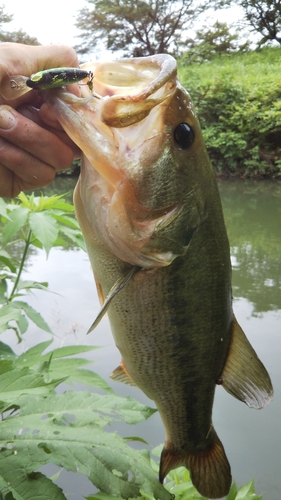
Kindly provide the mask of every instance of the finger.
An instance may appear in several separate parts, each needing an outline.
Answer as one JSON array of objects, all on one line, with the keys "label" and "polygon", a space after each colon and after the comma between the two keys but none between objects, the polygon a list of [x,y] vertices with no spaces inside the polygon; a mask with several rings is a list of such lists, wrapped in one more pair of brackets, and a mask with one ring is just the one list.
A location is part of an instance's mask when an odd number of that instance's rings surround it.
[{"label": "finger", "polygon": [[57,170],[65,169],[70,165],[73,159],[73,152],[71,148],[65,144],[55,135],[48,130],[43,128],[33,121],[27,118],[8,106],[2,105],[0,108],[0,136],[6,139],[11,143],[33,156],[44,163],[48,164]]},{"label": "finger", "polygon": [[16,51],[14,43],[3,43],[1,46],[1,62],[0,75],[1,79],[8,76],[19,75],[29,76],[34,73],[50,68],[66,66],[73,67],[78,67],[78,60],[77,55],[74,49],[68,46],[64,45],[29,46],[22,44],[16,44]]},{"label": "finger", "polygon": [[18,195],[20,191],[32,189],[43,186],[51,182],[55,178],[56,171],[53,167],[39,160],[30,154],[20,149],[3,138],[0,138],[0,176],[1,180],[0,187],[0,196],[10,197],[14,197]]},{"label": "finger", "polygon": [[[77,55],[74,49],[68,46],[62,45],[30,46],[22,44],[16,44],[16,51],[14,43],[2,43],[1,47],[0,83],[1,88],[0,93],[7,99],[16,99],[20,96],[21,90],[18,94],[16,88],[11,89],[10,79],[15,75],[22,75],[28,77],[32,74],[46,69],[65,66],[72,67],[79,67]],[[26,102],[27,96],[22,96],[25,100],[20,102]]]},{"label": "finger", "polygon": [[[53,134],[63,142],[63,143],[71,148],[75,158],[81,158],[81,151],[76,145],[63,130],[60,124],[57,120],[53,112],[46,104],[41,107],[46,107],[48,110],[48,118],[46,119],[44,113],[40,113],[42,108],[38,109],[31,106],[22,105],[16,110],[21,114],[30,120],[31,120],[47,130]],[[43,116],[43,121],[41,120]]]}]

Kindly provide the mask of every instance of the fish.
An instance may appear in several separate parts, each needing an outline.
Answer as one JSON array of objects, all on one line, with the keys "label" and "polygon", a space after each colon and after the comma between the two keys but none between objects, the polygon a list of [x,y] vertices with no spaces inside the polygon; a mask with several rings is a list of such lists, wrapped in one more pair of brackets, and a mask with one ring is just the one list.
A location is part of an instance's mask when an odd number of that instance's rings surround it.
[{"label": "fish", "polygon": [[157,405],[165,430],[166,438],[160,461],[159,479],[162,483],[169,472],[179,466],[185,466],[190,472],[191,480],[201,495],[214,499],[226,496],[231,486],[231,469],[223,446],[212,424],[212,411],[216,386],[220,385],[234,397],[257,409],[265,407],[273,397],[273,389],[269,375],[234,316],[232,299],[230,249],[215,174],[207,153],[197,115],[188,92],[179,82],[176,61],[171,55],[159,54],[153,56],[83,64],[81,68],[94,74],[94,93],[87,85],[81,86],[81,97],[75,96],[66,88],[45,90],[41,93],[66,132],[83,152],[81,172],[74,194],[75,210],[86,244],[102,309],[90,330],[108,313],[113,337],[121,355],[121,362],[111,375],[113,380],[139,387]]}]

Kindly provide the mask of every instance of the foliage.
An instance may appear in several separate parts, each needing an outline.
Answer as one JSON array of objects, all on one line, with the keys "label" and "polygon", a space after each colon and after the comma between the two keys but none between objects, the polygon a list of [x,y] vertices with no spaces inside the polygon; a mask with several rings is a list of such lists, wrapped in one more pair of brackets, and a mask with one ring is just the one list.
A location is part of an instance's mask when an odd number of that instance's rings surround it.
[{"label": "foliage", "polygon": [[56,176],[59,177],[61,176],[66,177],[75,177],[77,178],[80,172],[81,159],[74,159],[70,167],[64,170],[57,171]]},{"label": "foliage", "polygon": [[20,30],[11,32],[5,31],[0,32],[0,42],[4,42],[17,43],[29,45],[40,45],[36,37],[33,37],[29,35],[21,29]]},{"label": "foliage", "polygon": [[[0,211],[3,225],[0,252],[0,333],[8,329],[13,329],[19,340],[28,327],[28,319],[33,321],[38,327],[48,332],[52,331],[40,314],[36,311],[26,302],[20,299],[27,293],[35,289],[45,290],[49,284],[30,280],[22,280],[21,278],[28,252],[32,246],[45,249],[47,256],[52,246],[61,245],[65,246],[67,241],[71,241],[84,249],[84,243],[79,226],[74,216],[74,210],[73,206],[65,202],[61,195],[49,197],[43,196],[37,197],[33,195],[27,196],[22,192],[16,201],[8,203],[0,198]],[[23,248],[21,259],[17,259],[9,250],[12,244],[20,243]]]},{"label": "foliage", "polygon": [[5,7],[6,6],[2,5],[0,7],[0,29],[2,32],[2,26],[3,24],[11,22],[13,18],[13,15],[7,14],[5,11]]},{"label": "foliage", "polygon": [[[104,390],[106,394],[66,391],[61,394],[55,394],[54,390],[60,382],[70,379],[81,382],[84,377],[82,368],[87,362],[83,359],[69,357],[94,349],[93,347],[71,346],[60,348],[44,353],[52,341],[48,341],[37,345],[18,357],[6,344],[0,342],[0,379],[1,391],[0,395],[2,419],[0,423],[1,438],[0,459],[0,492],[2,499],[28,500],[30,496],[44,500],[66,500],[64,492],[50,479],[36,470],[48,463],[52,463],[67,470],[85,475],[102,493],[93,494],[88,499],[102,499],[141,498],[171,500],[171,494],[182,500],[202,498],[191,483],[188,471],[183,468],[170,472],[166,489],[157,481],[158,463],[150,459],[148,451],[136,451],[128,446],[127,441],[140,440],[140,438],[121,438],[118,434],[105,431],[104,427],[109,423],[122,420],[132,425],[145,420],[156,411],[135,401],[131,397],[124,398],[116,395],[108,385],[94,373],[89,371],[86,384]],[[234,483],[226,500],[257,500],[262,497],[255,496],[253,482],[238,489]],[[158,455],[161,447],[151,453]]]},{"label": "foliage", "polygon": [[275,41],[281,44],[281,0],[240,0],[240,4],[243,8],[245,13],[245,19],[251,27],[253,31],[263,36],[259,42],[259,47],[269,41]]},{"label": "foliage", "polygon": [[226,23],[216,21],[213,26],[203,26],[201,29],[197,30],[193,39],[187,40],[186,47],[188,50],[185,55],[185,60],[190,63],[200,63],[214,59],[218,55],[238,51],[240,52],[249,49],[249,41],[239,45],[239,33],[231,33],[230,28]]},{"label": "foliage", "polygon": [[279,78],[279,49],[267,48],[260,52],[253,52],[221,56],[210,63],[186,67],[184,61],[181,65],[181,80],[192,96],[202,129],[210,157],[217,172],[222,175],[259,176],[281,176],[281,150],[280,146],[281,128],[281,90]]},{"label": "foliage", "polygon": [[77,49],[79,53],[86,54],[94,48],[98,48],[101,41],[105,43],[106,48],[113,51],[121,50],[124,55],[137,57],[169,52],[177,55],[185,43],[183,36],[184,31],[191,29],[195,20],[198,21],[198,16],[212,6],[217,8],[228,0],[221,0],[217,3],[212,0],[199,3],[194,0],[181,0],[173,3],[168,0],[87,0],[92,8],[84,8],[80,11],[76,25],[82,32],[80,36],[84,42]]},{"label": "foliage", "polygon": [[17,31],[13,32],[6,31],[3,29],[3,25],[8,23],[12,21],[14,15],[10,15],[5,12],[5,6],[1,5],[0,8],[0,42],[10,42],[26,44],[33,45],[39,45],[38,41],[35,37],[31,37],[21,29]]},{"label": "foliage", "polygon": [[[0,395],[2,418],[0,423],[1,435],[0,466],[0,490],[5,499],[8,492],[13,494],[7,498],[22,499],[30,499],[30,489],[34,498],[49,499],[54,498],[65,499],[63,492],[49,479],[41,473],[36,472],[43,464],[52,463],[71,471],[86,475],[98,488],[109,494],[116,494],[125,498],[138,496],[140,487],[145,491],[165,500],[170,498],[169,494],[157,480],[146,458],[129,447],[125,440],[115,433],[108,433],[102,428],[110,422],[124,420],[131,424],[137,423],[149,417],[155,410],[140,404],[130,398],[122,398],[116,395],[102,379],[92,372],[80,368],[88,362],[80,358],[68,359],[72,355],[91,350],[91,347],[74,346],[59,348],[45,354],[42,353],[51,343],[45,342],[35,346],[19,357],[5,344],[0,343],[0,381],[1,391]],[[58,395],[54,393],[54,388],[68,377],[81,382],[81,377],[89,386],[101,388],[106,391],[107,395],[68,391]],[[86,379],[83,372],[88,373]],[[132,478],[128,478],[128,470]]]}]

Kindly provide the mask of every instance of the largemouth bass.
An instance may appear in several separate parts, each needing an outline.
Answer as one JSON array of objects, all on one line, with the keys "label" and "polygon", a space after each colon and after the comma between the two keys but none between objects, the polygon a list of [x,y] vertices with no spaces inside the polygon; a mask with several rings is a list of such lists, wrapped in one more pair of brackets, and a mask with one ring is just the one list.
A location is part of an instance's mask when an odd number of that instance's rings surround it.
[{"label": "largemouth bass", "polygon": [[260,408],[268,404],[273,392],[270,377],[235,319],[232,308],[230,251],[215,176],[207,154],[197,118],[189,94],[178,82],[176,61],[168,55],[86,64],[81,67],[94,73],[94,93],[85,85],[80,99],[64,89],[43,91],[43,95],[54,111],[63,128],[83,152],[83,165],[74,196],[76,212],[86,243],[102,306],[98,321],[107,309],[114,338],[122,359],[121,364],[112,374],[113,379],[138,386],[158,407],[166,432],[166,439],[161,458],[159,477],[161,483],[170,470],[182,465],[189,469],[193,484],[202,495],[209,498],[220,498],[228,493],[231,483],[230,467],[222,444],[212,426],[212,409],[216,384],[220,384],[231,394],[251,407]]}]

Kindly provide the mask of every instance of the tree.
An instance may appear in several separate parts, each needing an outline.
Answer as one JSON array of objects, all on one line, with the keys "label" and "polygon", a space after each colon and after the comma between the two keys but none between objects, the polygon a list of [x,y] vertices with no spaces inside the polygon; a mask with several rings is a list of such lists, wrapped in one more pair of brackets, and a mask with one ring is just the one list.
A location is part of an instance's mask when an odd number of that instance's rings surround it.
[{"label": "tree", "polygon": [[17,31],[10,32],[3,29],[3,25],[11,22],[13,18],[13,15],[8,14],[4,11],[5,7],[3,4],[0,8],[0,42],[10,42],[26,44],[35,45],[39,45],[37,38],[31,37],[25,32],[21,29]]},{"label": "tree", "polygon": [[230,28],[226,23],[216,21],[213,26],[203,26],[202,29],[196,31],[194,38],[187,41],[186,45],[188,49],[187,53],[185,54],[185,58],[190,62],[196,62],[200,63],[204,61],[210,61],[217,55],[237,51],[246,51],[249,47],[249,42],[239,43],[239,33],[231,33]]},{"label": "tree", "polygon": [[216,9],[228,0],[210,0],[199,2],[195,0],[181,0],[177,1],[165,0],[88,0],[92,8],[83,8],[79,13],[76,25],[82,32],[81,37],[84,42],[76,48],[79,53],[84,54],[99,47],[101,40],[107,49],[114,51],[122,50],[124,55],[137,57],[169,52],[177,55],[185,43],[183,36],[193,25],[194,21],[198,20],[198,16],[212,6]]},{"label": "tree", "polygon": [[274,40],[281,44],[281,0],[241,0],[240,3],[244,10],[246,19],[252,28],[252,30],[262,35],[262,38],[257,45],[261,46],[267,42]]}]

